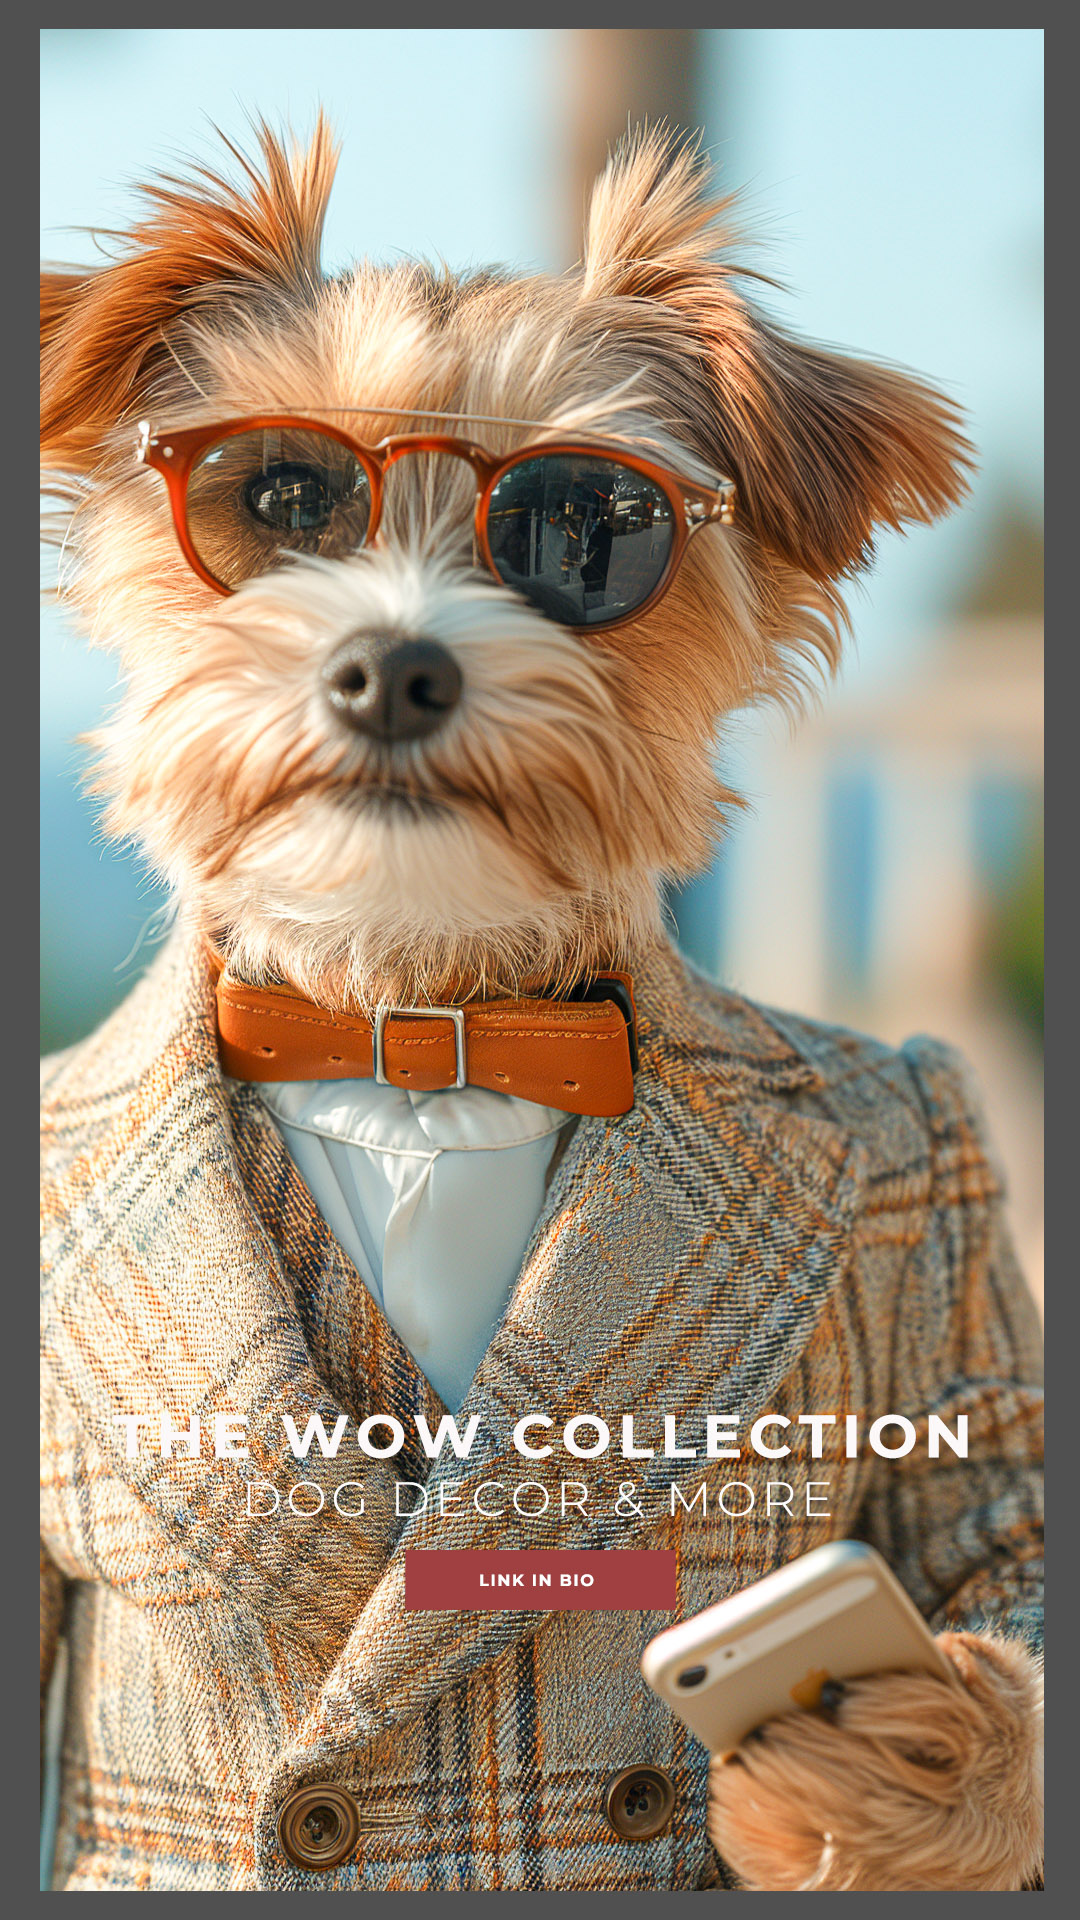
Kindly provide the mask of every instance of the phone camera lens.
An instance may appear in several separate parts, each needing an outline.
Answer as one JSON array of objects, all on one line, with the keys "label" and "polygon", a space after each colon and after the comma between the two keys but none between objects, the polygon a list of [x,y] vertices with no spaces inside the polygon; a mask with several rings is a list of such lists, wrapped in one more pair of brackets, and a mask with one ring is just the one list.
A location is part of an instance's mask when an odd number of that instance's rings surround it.
[{"label": "phone camera lens", "polygon": [[707,1676],[707,1668],[703,1665],[697,1665],[682,1670],[677,1677],[677,1683],[680,1688],[688,1689],[700,1686]]}]

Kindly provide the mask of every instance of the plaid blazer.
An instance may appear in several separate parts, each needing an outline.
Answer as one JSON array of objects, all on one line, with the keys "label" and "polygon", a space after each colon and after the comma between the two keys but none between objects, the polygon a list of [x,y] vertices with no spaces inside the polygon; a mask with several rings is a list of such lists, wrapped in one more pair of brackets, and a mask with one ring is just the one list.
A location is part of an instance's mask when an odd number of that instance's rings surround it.
[{"label": "plaid blazer", "polygon": [[[932,1621],[1037,1637],[1039,1600],[1039,1341],[1036,1317],[1001,1226],[1001,1187],[957,1056],[925,1038],[894,1051],[858,1035],[767,1012],[704,982],[664,947],[638,967],[642,1060],[634,1111],[619,1120],[582,1120],[557,1170],[511,1300],[461,1412],[481,1421],[469,1459],[293,1459],[279,1417],[380,1412],[438,1420],[444,1409],[328,1231],[251,1088],[223,1082],[214,1047],[210,982],[198,954],[177,939],[98,1034],[46,1064],[42,1671],[63,1633],[69,1660],[54,1890],[692,1889],[734,1883],[705,1835],[707,1754],[642,1682],[641,1648],[672,1616],[645,1612],[405,1612],[405,1547],[674,1547],[680,1614],[690,1614],[831,1536],[873,1540]],[[763,1411],[908,1415],[920,1440],[905,1458],[845,1457],[839,1417],[824,1459],[523,1461],[510,1446],[514,1420],[527,1411],[607,1418],[676,1416],[679,1437],[702,1436],[707,1411],[750,1420]],[[281,1851],[276,1815],[296,1786],[332,1780],[350,1789],[362,1811],[357,1854],[332,1871],[301,1871]],[[127,1452],[118,1413],[182,1420],[236,1409],[249,1415],[249,1461]],[[651,1840],[620,1838],[603,1813],[604,1782],[638,1761],[666,1769],[677,1793],[670,1825]],[[366,1514],[248,1519],[241,1474],[276,1485],[363,1479]],[[485,1520],[468,1503],[478,1482],[589,1483],[585,1512]],[[390,1478],[462,1483],[453,1505],[395,1521]],[[969,1414],[970,1458],[926,1457],[927,1417]],[[728,1519],[714,1493],[734,1478],[755,1489],[753,1511]],[[708,1509],[668,1515],[670,1481],[692,1491],[707,1481]],[[801,1512],[806,1478],[829,1481],[828,1519]],[[792,1511],[765,1511],[769,1478],[795,1486]],[[613,1512],[622,1482],[635,1482],[640,1515]]]}]

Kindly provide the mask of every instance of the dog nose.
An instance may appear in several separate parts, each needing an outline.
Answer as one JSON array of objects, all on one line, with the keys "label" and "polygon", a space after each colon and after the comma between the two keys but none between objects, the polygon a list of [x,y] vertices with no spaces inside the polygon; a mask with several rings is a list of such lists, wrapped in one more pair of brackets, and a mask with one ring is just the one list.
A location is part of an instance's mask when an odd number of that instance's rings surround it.
[{"label": "dog nose", "polygon": [[397,633],[364,631],[349,636],[338,647],[324,667],[322,676],[326,699],[341,719],[356,731],[386,743],[415,740],[433,733],[461,698],[462,676],[455,660],[445,647],[431,639],[404,637]]}]

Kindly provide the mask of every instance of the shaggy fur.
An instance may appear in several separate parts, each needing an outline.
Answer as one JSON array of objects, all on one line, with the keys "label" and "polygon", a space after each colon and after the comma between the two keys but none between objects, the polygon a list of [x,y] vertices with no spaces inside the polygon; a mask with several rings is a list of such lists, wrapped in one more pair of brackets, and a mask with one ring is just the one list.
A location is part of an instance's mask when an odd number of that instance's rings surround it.
[{"label": "shaggy fur", "polygon": [[[97,745],[109,829],[137,841],[188,919],[215,930],[237,968],[257,982],[284,977],[333,1008],[440,997],[449,982],[489,995],[628,961],[659,929],[661,886],[702,866],[734,796],[716,780],[713,748],[724,715],[764,698],[796,706],[818,667],[835,667],[845,620],[837,583],[867,560],[875,526],[933,519],[961,493],[966,452],[951,405],[909,375],[799,344],[757,315],[739,288],[729,202],[712,203],[697,153],[642,132],[614,158],[592,197],[583,269],[556,279],[485,270],[460,277],[411,262],[323,279],[317,261],[335,150],[321,122],[307,151],[290,150],[262,129],[263,173],[247,164],[240,188],[208,172],[146,187],[147,214],[99,271],[43,276],[43,459],[66,502],[62,595],[97,643],[120,652],[128,691]],[[527,419],[629,437],[690,478],[730,473],[740,486],[736,526],[697,534],[669,592],[650,614],[606,637],[565,633],[472,565],[470,477],[460,463],[424,457],[394,468],[377,544],[346,562],[290,561],[223,600],[195,578],[178,549],[159,476],[133,461],[135,419],[175,428],[249,411],[385,406],[350,421],[366,439],[419,424],[405,409]],[[368,625],[436,638],[450,646],[464,675],[465,697],[445,727],[425,741],[383,748],[344,733],[318,696],[318,668],[344,634]],[[483,425],[474,436],[499,450],[536,436],[520,427]]]},{"label": "shaggy fur", "polygon": [[[907,373],[799,343],[755,311],[736,263],[730,202],[711,202],[698,153],[646,130],[626,142],[595,187],[582,268],[559,278],[362,264],[336,280],[322,276],[319,239],[336,156],[323,122],[304,152],[260,129],[263,171],[243,160],[239,187],[207,170],[145,187],[146,214],[98,271],[50,270],[42,280],[42,450],[60,505],[61,595],[96,643],[120,654],[126,692],[98,739],[97,783],[111,832],[136,840],[192,926],[214,935],[239,974],[259,984],[284,979],[333,1009],[506,992],[633,960],[659,934],[661,886],[700,867],[734,798],[716,779],[713,754],[725,715],[761,699],[797,706],[819,669],[834,669],[846,620],[840,588],[870,558],[875,527],[933,520],[961,496],[968,453],[951,403]],[[500,452],[536,436],[521,420],[627,438],[687,478],[737,480],[736,524],[697,533],[669,591],[650,613],[606,635],[562,630],[472,564],[472,481],[462,463],[426,454],[393,467],[377,542],[342,561],[291,556],[224,599],[201,582],[180,554],[159,475],[134,460],[137,419],[168,430],[257,412],[351,409],[349,427],[367,440],[425,425],[425,409],[467,417],[473,438]],[[786,1720],[716,1775],[715,1837],[751,1885],[793,1887],[1018,1886],[1035,1862],[1034,1683],[1021,1654],[961,1636],[950,1645],[969,1690],[952,1695],[932,1681],[882,1676],[851,1689],[836,1728],[807,1714]],[[365,628],[439,640],[456,658],[465,691],[446,723],[423,740],[384,746],[345,730],[322,697],[319,671],[343,638]]]},{"label": "shaggy fur", "polygon": [[961,1676],[963,1688],[946,1687],[931,1675],[882,1674],[849,1683],[832,1722],[818,1713],[796,1712],[765,1724],[732,1755],[713,1761],[709,1835],[751,1891],[1016,1891],[1039,1878],[1042,1856],[1042,1672],[1023,1648],[988,1634],[944,1633],[938,1640]]}]

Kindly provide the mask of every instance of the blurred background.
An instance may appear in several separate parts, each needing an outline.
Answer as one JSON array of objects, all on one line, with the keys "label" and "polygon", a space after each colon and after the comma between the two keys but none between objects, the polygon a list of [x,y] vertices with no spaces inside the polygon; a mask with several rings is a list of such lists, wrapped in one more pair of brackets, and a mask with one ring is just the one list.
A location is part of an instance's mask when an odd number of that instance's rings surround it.
[{"label": "blurred background", "polygon": [[[671,900],[682,947],[704,969],[760,1000],[898,1039],[933,1031],[962,1046],[980,1074],[1009,1181],[1014,1225],[1033,1290],[1042,1294],[1041,377],[1041,29],[445,30],[50,30],[43,32],[42,254],[55,260],[94,261],[89,227],[122,225],[132,211],[131,179],[192,154],[215,157],[211,122],[246,144],[248,109],[305,128],[322,100],[344,142],[324,254],[331,270],[364,253],[387,261],[402,252],[559,270],[577,259],[588,184],[626,122],[646,114],[702,129],[723,185],[742,187],[758,265],[784,282],[763,304],[808,335],[905,363],[932,375],[967,408],[981,464],[967,508],[940,527],[882,539],[875,574],[852,598],[856,640],[837,688],[793,736],[778,717],[739,717],[721,743],[725,776],[752,801],[707,873]],[[128,851],[104,846],[79,785],[79,735],[112,698],[113,669],[48,609],[43,620],[42,1046],[53,1049],[81,1037],[125,994],[150,956],[160,899]]]}]

